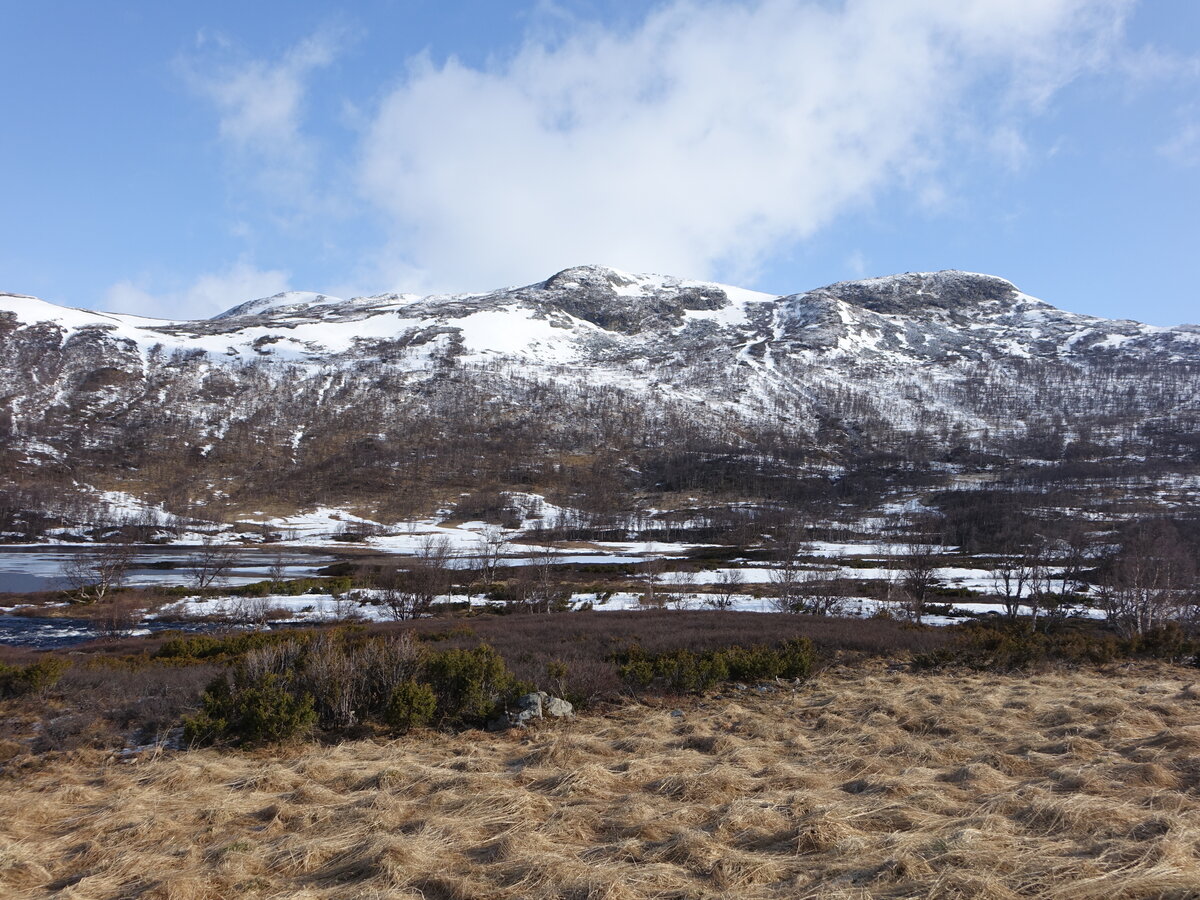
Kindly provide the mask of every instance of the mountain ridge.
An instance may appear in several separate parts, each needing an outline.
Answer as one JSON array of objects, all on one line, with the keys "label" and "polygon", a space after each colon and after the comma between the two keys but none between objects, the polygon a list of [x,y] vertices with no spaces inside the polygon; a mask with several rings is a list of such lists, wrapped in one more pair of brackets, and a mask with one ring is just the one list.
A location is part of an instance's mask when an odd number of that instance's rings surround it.
[{"label": "mountain ridge", "polygon": [[694,492],[734,502],[798,503],[884,495],[902,485],[1003,477],[1011,471],[1111,471],[1152,480],[1164,465],[1187,477],[1200,462],[1200,328],[1155,326],[1062,311],[995,276],[952,270],[849,281],[779,297],[716,283],[577,265],[531,285],[458,295],[385,294],[345,300],[314,292],[289,292],[237,304],[207,320],[161,320],[59,307],[34,298],[0,295],[0,458],[17,506],[52,505],[82,489],[125,489],[178,509],[198,502],[237,509],[355,503],[427,512],[486,491],[540,492],[565,508],[654,505],[660,493]]},{"label": "mountain ridge", "polygon": [[[724,331],[728,339],[793,352],[896,354],[907,359],[983,358],[992,349],[1022,356],[1068,355],[1113,349],[1122,344],[1192,355],[1200,326],[1163,327],[1067,312],[1020,291],[1012,282],[997,276],[953,270],[904,274],[842,282],[788,295],[769,295],[718,283],[655,275],[637,275],[601,266],[576,266],[534,284],[482,293],[421,296],[393,293],[344,299],[314,292],[291,291],[245,301],[207,319],[169,320],[59,306],[26,295],[0,294],[0,310],[22,327],[47,322],[73,330],[95,327],[152,343],[160,341],[222,355],[285,356],[293,361],[337,356],[356,348],[369,354],[372,343],[400,341],[410,347],[439,339],[460,346],[450,352],[469,352],[485,331],[496,331],[495,312],[508,312],[507,339],[494,346],[480,340],[480,352],[512,352],[519,341],[513,330],[527,329],[534,346],[553,336],[537,323],[575,332],[578,342],[602,345],[606,335],[588,334],[593,330],[630,338]],[[985,325],[993,330],[974,341],[969,334]],[[224,346],[211,338],[242,335]]]}]

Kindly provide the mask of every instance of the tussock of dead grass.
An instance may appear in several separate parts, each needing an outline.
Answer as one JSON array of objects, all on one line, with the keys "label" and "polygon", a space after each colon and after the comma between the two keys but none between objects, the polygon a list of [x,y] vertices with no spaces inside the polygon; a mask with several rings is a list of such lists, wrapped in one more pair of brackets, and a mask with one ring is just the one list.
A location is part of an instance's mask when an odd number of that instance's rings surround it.
[{"label": "tussock of dead grass", "polygon": [[560,898],[606,900],[649,898],[1057,898],[1063,900],[1200,897],[1200,698],[1189,670],[1156,666],[1110,673],[1054,672],[1022,677],[964,674],[912,676],[862,668],[828,671],[802,692],[689,700],[674,717],[668,708],[635,705],[522,734],[422,734],[389,744],[362,742],[248,754],[180,753],[133,765],[86,753],[11,771],[0,780],[0,896],[196,900],[215,898]]}]

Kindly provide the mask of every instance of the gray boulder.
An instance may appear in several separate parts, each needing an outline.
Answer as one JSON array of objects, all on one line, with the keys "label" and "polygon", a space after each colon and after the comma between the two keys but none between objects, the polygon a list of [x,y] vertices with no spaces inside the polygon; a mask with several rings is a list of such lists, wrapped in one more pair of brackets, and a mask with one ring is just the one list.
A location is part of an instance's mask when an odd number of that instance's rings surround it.
[{"label": "gray boulder", "polygon": [[542,691],[538,691],[521,696],[514,703],[514,708],[489,724],[489,730],[502,730],[506,728],[525,727],[533,720],[546,717],[561,718],[574,716],[572,703]]},{"label": "gray boulder", "polygon": [[542,707],[543,715],[560,718],[573,716],[573,705],[569,702],[563,699],[548,695],[542,693]]}]

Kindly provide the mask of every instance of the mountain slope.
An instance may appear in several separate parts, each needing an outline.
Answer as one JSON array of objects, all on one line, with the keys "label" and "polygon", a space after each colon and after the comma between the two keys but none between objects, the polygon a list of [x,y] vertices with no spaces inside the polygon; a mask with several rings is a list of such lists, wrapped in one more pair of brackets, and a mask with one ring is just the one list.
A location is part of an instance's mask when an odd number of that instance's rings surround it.
[{"label": "mountain slope", "polygon": [[956,271],[908,274],[839,284],[779,297],[723,285],[588,266],[567,269],[538,284],[480,294],[425,297],[391,294],[346,300],[299,291],[244,302],[209,320],[170,321],[62,308],[28,296],[0,295],[0,451],[12,475],[9,490],[114,482],[186,505],[221,497],[232,509],[271,500],[289,508],[317,501],[386,503],[426,510],[466,491],[538,487],[581,507],[638,503],[649,494],[685,491],[793,502],[829,487],[852,494],[851,475],[919,470],[923,477],[1016,459],[1194,460],[1200,407],[1200,327],[1165,328],[1063,312],[996,277]]}]

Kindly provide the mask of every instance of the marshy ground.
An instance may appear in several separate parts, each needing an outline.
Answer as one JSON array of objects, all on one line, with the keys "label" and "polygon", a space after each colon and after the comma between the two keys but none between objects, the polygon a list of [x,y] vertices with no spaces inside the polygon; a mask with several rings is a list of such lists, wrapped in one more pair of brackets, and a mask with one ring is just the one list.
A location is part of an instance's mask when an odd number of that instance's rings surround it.
[{"label": "marshy ground", "polygon": [[7,897],[127,898],[623,898],[1200,897],[1200,671],[1158,663],[1016,675],[904,672],[880,662],[827,669],[807,685],[768,692],[729,689],[709,697],[618,706],[527,732],[418,733],[393,742],[361,741],[247,752],[179,751],[131,763],[88,749],[33,759],[0,775],[0,894]]}]

